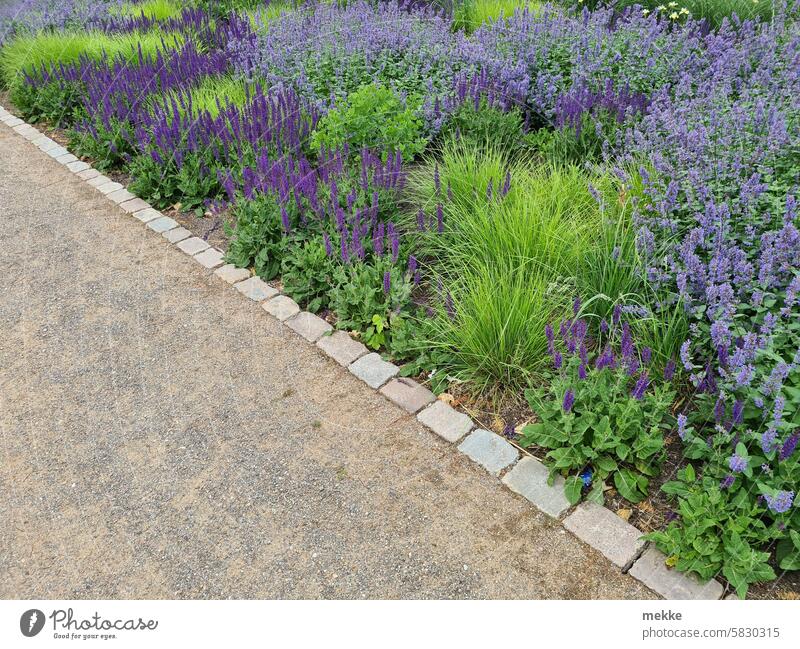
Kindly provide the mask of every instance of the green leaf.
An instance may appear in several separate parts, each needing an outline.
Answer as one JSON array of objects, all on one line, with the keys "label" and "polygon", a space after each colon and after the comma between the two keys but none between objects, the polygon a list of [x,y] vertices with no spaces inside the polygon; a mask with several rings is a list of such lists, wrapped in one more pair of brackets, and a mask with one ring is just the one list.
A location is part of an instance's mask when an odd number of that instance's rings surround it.
[{"label": "green leaf", "polygon": [[602,481],[596,480],[591,490],[588,494],[586,500],[603,506],[605,500],[604,497],[604,485]]},{"label": "green leaf", "polygon": [[580,476],[570,476],[565,481],[564,491],[566,499],[573,505],[575,504],[580,500],[583,486],[583,483]]},{"label": "green leaf", "polygon": [[612,472],[617,469],[617,463],[614,459],[609,456],[604,455],[597,458],[594,463],[597,468],[610,474]]},{"label": "green leaf", "polygon": [[780,540],[777,545],[776,552],[776,557],[779,567],[784,570],[800,570],[800,533],[794,530],[790,530],[790,538]]},{"label": "green leaf", "polygon": [[645,495],[641,489],[641,483],[643,479],[646,488],[647,481],[644,477],[627,468],[622,468],[614,476],[614,482],[617,489],[623,497],[633,503],[639,502],[644,499]]}]

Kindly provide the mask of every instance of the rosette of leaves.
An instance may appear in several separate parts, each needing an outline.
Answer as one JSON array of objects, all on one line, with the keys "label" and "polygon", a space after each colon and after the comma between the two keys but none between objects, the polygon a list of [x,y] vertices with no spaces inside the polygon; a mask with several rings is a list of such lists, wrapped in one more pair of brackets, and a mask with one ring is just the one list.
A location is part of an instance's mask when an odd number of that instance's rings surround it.
[{"label": "rosette of leaves", "polygon": [[588,500],[602,503],[607,482],[612,483],[622,497],[635,504],[646,497],[650,478],[657,474],[663,458],[663,433],[669,422],[669,409],[675,394],[668,384],[652,385],[648,374],[649,352],[648,348],[636,349],[628,326],[623,324],[619,351],[614,352],[611,341],[617,332],[611,329],[609,342],[590,360],[586,321],[579,319],[564,321],[559,328],[558,341],[552,328],[548,327],[547,337],[555,368],[546,386],[527,390],[525,396],[540,420],[523,428],[520,444],[525,447],[539,447],[546,450],[551,482],[559,474],[565,477],[565,494],[570,503],[576,504],[588,489]]}]

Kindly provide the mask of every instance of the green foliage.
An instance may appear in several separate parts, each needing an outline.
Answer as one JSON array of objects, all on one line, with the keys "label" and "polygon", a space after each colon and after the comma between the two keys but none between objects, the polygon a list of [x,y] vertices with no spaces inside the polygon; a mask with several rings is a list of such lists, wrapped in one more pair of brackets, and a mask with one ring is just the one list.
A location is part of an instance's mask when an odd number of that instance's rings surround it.
[{"label": "green foliage", "polygon": [[154,59],[159,50],[170,47],[175,48],[183,44],[183,36],[177,33],[167,35],[154,31],[125,34],[108,34],[101,32],[46,32],[19,35],[0,49],[0,75],[7,86],[13,88],[17,81],[25,74],[31,74],[42,68],[76,62],[83,56],[93,59],[120,57],[130,64],[138,62],[139,46],[145,59]]},{"label": "green foliage", "polygon": [[531,11],[537,11],[540,6],[539,2],[526,0],[460,0],[453,10],[453,29],[460,29],[468,33],[473,32],[484,23],[495,21],[502,18],[512,16],[515,11],[526,8]]},{"label": "green foliage", "polygon": [[670,523],[666,530],[652,533],[646,536],[666,555],[668,564],[682,571],[695,573],[703,580],[711,579],[721,572],[743,599],[750,584],[777,578],[768,562],[769,554],[754,549],[767,543],[776,537],[775,529],[767,526],[763,520],[764,505],[760,506],[743,491],[739,491],[733,498],[720,488],[720,481],[710,476],[697,477],[693,467],[689,465],[677,473],[678,480],[666,483],[662,488],[665,492],[679,496],[679,513],[682,520]]},{"label": "green foliage", "polygon": [[353,151],[357,151],[364,147],[375,149],[385,153],[400,151],[406,160],[412,158],[424,149],[426,142],[422,135],[422,120],[417,116],[417,107],[403,101],[389,88],[375,83],[362,86],[320,120],[311,138],[311,144],[313,149],[334,149],[348,143]]},{"label": "green foliage", "polygon": [[[408,350],[410,332],[405,325],[411,301],[412,284],[409,277],[386,259],[378,259],[369,264],[361,262],[338,266],[334,271],[332,288],[329,294],[331,308],[337,316],[337,328],[363,332],[366,344],[374,349],[384,347],[391,353],[402,354]],[[384,293],[384,274],[390,272],[391,281],[389,293]]]},{"label": "green foliage", "polygon": [[82,97],[80,83],[59,80],[37,86],[26,83],[16,83],[10,90],[11,100],[21,113],[25,119],[31,122],[47,121],[57,126],[64,126],[75,122],[78,117],[86,113],[81,101]]},{"label": "green foliage", "polygon": [[310,312],[315,313],[328,306],[328,292],[330,288],[336,263],[327,256],[322,237],[318,236],[302,243],[295,243],[289,246],[287,251],[281,262],[281,276],[284,292]]},{"label": "green foliage", "polygon": [[496,107],[491,106],[485,99],[481,99],[478,107],[472,102],[465,102],[449,117],[440,134],[446,139],[457,134],[467,145],[492,148],[512,156],[518,155],[524,147],[525,139],[523,131],[523,118],[520,110],[504,111]]},{"label": "green foliage", "polygon": [[[620,8],[636,5],[642,6],[644,11],[657,13],[664,16],[668,20],[678,23],[684,22],[689,17],[699,20],[704,19],[713,27],[719,27],[725,19],[729,19],[735,14],[741,20],[759,19],[764,21],[772,19],[775,4],[769,0],[682,0],[666,2],[659,0],[619,0],[613,4]],[[576,4],[582,5],[581,0],[577,0]]]},{"label": "green foliage", "polygon": [[252,200],[238,201],[234,209],[234,215],[236,223],[235,233],[228,226],[227,233],[232,238],[225,257],[226,261],[240,267],[253,267],[256,274],[264,280],[274,279],[278,274],[286,251],[286,247],[279,206],[273,196],[260,195]]},{"label": "green foliage", "polygon": [[[186,115],[187,110],[191,109],[191,114],[194,118],[205,111],[216,119],[222,109],[231,106],[243,107],[247,102],[250,96],[248,89],[251,85],[244,81],[227,75],[206,77],[196,86],[178,91],[172,91],[167,94],[167,99],[174,98],[181,118]],[[152,98],[153,101],[163,101],[163,95],[157,95]]]},{"label": "green foliage", "polygon": [[119,10],[119,14],[131,16],[144,16],[154,20],[161,21],[180,16],[183,9],[183,5],[171,0],[145,0],[142,2],[124,4]]},{"label": "green foliage", "polygon": [[[620,362],[616,368],[593,369],[584,365],[585,378],[579,379],[579,368],[584,361],[577,355],[569,358],[545,386],[529,389],[524,394],[540,421],[524,428],[520,442],[521,446],[536,446],[547,450],[551,479],[559,473],[566,477],[565,494],[572,504],[580,500],[584,483],[595,482],[589,498],[602,503],[605,480],[611,480],[621,496],[634,503],[646,497],[650,477],[657,474],[663,455],[663,432],[666,427],[669,407],[675,395],[670,388],[658,385],[649,389],[639,399],[632,395],[637,380],[631,377],[627,366]],[[565,403],[568,390],[574,397],[574,404]]]},{"label": "green foliage", "polygon": [[[564,314],[603,222],[600,207],[588,188],[590,183],[602,191],[611,191],[615,182],[608,176],[589,176],[577,167],[533,166],[522,160],[511,161],[496,147],[481,147],[461,142],[447,142],[442,149],[441,158],[410,172],[409,194],[425,213],[426,230],[419,235],[419,248],[424,258],[432,260],[430,269],[434,282],[439,278],[451,296],[437,295],[434,323],[428,332],[430,347],[447,353],[446,372],[459,380],[469,381],[478,389],[493,385],[522,388],[547,365],[544,329],[546,323]],[[410,215],[407,230],[415,229],[416,214]],[[442,233],[438,233],[437,212],[442,211]]]}]

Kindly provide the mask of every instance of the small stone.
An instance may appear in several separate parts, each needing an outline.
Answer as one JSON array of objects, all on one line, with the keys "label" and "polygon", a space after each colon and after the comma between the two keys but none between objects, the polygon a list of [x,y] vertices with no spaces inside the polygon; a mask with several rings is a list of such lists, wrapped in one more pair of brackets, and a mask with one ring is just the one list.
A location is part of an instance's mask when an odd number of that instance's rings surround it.
[{"label": "small stone", "polygon": [[47,155],[55,159],[57,159],[62,156],[68,154],[67,148],[59,145],[44,152],[47,154]]},{"label": "small stone", "polygon": [[221,265],[224,263],[224,254],[220,251],[213,248],[209,248],[195,255],[193,258],[206,268],[211,269]]},{"label": "small stone", "polygon": [[260,278],[255,275],[250,278],[235,284],[235,288],[251,300],[259,302],[271,297],[278,295],[278,290],[270,286]]},{"label": "small stone", "polygon": [[106,184],[114,182],[106,176],[101,174],[87,181],[87,184],[93,187],[98,188]]},{"label": "small stone", "polygon": [[446,440],[452,443],[456,442],[469,432],[473,427],[473,422],[468,416],[455,410],[443,402],[438,400],[423,410],[417,415],[417,419]]},{"label": "small stone", "polygon": [[177,247],[184,252],[190,255],[194,255],[203,251],[210,247],[208,243],[199,237],[191,237],[177,243]]},{"label": "small stone", "polygon": [[493,432],[483,429],[477,429],[461,442],[458,449],[487,470],[490,474],[497,475],[504,469],[516,461],[520,453],[506,440]]},{"label": "small stone", "polygon": [[332,330],[331,325],[321,318],[309,312],[302,311],[284,322],[294,331],[310,342],[315,342],[324,334]]},{"label": "small stone", "polygon": [[411,379],[403,377],[392,380],[383,387],[380,392],[394,403],[410,413],[414,414],[430,403],[436,400],[435,395],[429,390]]},{"label": "small stone", "polygon": [[579,538],[597,550],[616,565],[621,568],[625,568],[641,551],[645,544],[640,531],[623,520],[613,512],[598,504],[590,502],[584,502],[571,514],[564,519],[564,526]]},{"label": "small stone", "polygon": [[108,182],[108,183],[97,186],[97,188],[102,194],[109,195],[117,191],[124,189],[122,184],[112,181]]},{"label": "small stone", "polygon": [[152,230],[158,233],[162,233],[178,227],[178,224],[175,220],[165,216],[161,216],[148,222],[147,223],[147,227]]},{"label": "small stone", "polygon": [[548,485],[549,470],[536,458],[526,456],[515,465],[502,479],[503,483],[516,493],[524,497],[545,513],[555,518],[559,517],[571,506],[564,493],[564,479],[560,475],[556,476],[553,486]]},{"label": "small stone", "polygon": [[187,228],[179,227],[174,229],[165,231],[162,235],[165,238],[171,243],[177,243],[186,239],[192,236],[192,234]]},{"label": "small stone", "polygon": [[665,564],[666,556],[654,547],[650,547],[632,566],[628,573],[668,600],[717,600],[723,595],[723,587],[718,581],[714,580],[702,583],[693,576],[668,568]]},{"label": "small stone", "polygon": [[266,311],[280,320],[284,321],[298,313],[300,310],[296,302],[287,296],[279,295],[264,302],[263,307]]},{"label": "small stone", "polygon": [[91,169],[91,165],[85,162],[79,160],[77,161],[71,162],[66,165],[67,168],[74,173],[84,172],[85,171]]},{"label": "small stone", "polygon": [[54,159],[58,162],[62,164],[65,165],[72,162],[78,161],[78,158],[74,155],[70,153],[66,153]]},{"label": "small stone", "polygon": [[146,208],[133,212],[133,216],[138,220],[144,223],[149,223],[161,218],[164,218],[161,212],[151,207],[146,207]]},{"label": "small stone", "polygon": [[50,138],[44,135],[43,135],[32,142],[43,152],[48,152],[53,149],[59,147],[58,143],[57,143]]},{"label": "small stone", "polygon": [[99,171],[93,168],[88,169],[84,170],[77,173],[77,176],[82,179],[87,181],[97,177],[101,175]]},{"label": "small stone", "polygon": [[[117,201],[120,207],[129,214],[132,214],[141,210],[145,210],[150,207],[150,203],[134,196],[132,199],[125,201]],[[109,197],[113,201],[112,195],[110,193]],[[127,189],[123,191],[128,191]]]},{"label": "small stone", "polygon": [[238,268],[232,264],[226,264],[214,271],[216,275],[228,283],[234,284],[250,277],[250,270],[243,268]]},{"label": "small stone", "polygon": [[324,336],[317,341],[317,346],[321,349],[336,362],[345,367],[349,365],[362,356],[368,353],[368,349],[361,343],[353,339],[344,331],[336,331],[328,336]]},{"label": "small stone", "polygon": [[372,352],[360,358],[350,365],[348,369],[356,376],[373,388],[379,388],[390,379],[398,374],[400,368],[393,364],[383,360],[379,354]]},{"label": "small stone", "polygon": [[13,128],[24,123],[21,119],[11,116],[13,117],[8,118],[4,118],[3,120],[6,124],[8,126]]}]

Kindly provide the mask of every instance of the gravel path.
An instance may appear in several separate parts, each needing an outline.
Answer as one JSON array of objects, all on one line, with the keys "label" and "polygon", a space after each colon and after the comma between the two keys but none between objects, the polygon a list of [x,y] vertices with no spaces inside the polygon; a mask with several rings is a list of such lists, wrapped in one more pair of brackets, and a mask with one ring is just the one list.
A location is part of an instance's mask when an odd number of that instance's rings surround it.
[{"label": "gravel path", "polygon": [[0,124],[0,539],[0,598],[642,598],[654,596],[477,467],[207,271],[128,216],[30,144]]}]

